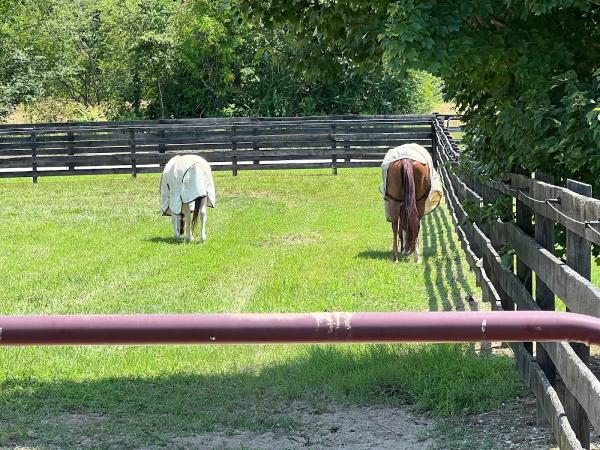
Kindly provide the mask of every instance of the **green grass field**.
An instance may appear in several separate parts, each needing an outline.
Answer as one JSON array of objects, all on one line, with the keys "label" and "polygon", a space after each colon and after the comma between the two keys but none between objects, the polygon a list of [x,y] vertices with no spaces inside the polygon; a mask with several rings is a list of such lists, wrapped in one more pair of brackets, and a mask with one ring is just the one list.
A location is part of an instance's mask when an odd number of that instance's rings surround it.
[{"label": "green grass field", "polygon": [[[470,309],[466,297],[479,295],[452,229],[452,223],[444,205],[422,220],[421,242],[423,262],[416,266],[411,259],[393,265],[389,260],[391,236],[378,191],[378,170],[343,170],[337,178],[324,171],[242,173],[239,177],[217,172],[217,208],[208,210],[208,240],[205,245],[173,242],[169,218],[161,217],[158,208],[158,175],[47,178],[34,185],[29,179],[0,181],[0,314],[17,314],[375,311]],[[480,356],[471,345],[275,345],[271,346],[95,346],[0,348],[0,447],[80,448],[84,439],[102,439],[100,447],[141,447],[168,442],[169,438],[214,430],[272,430],[295,427],[293,420],[285,420],[285,406],[296,399],[322,409],[329,404],[412,405],[416,411],[441,418],[492,409],[519,393],[521,386],[511,357]],[[95,418],[78,427],[75,417]]]}]

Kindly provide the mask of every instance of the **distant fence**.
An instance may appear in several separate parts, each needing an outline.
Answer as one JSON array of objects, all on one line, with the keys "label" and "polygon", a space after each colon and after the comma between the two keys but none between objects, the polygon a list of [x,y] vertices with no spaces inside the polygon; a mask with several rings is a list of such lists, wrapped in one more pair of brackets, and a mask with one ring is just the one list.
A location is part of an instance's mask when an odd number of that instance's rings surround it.
[{"label": "distant fence", "polygon": [[330,168],[335,175],[339,167],[378,167],[385,152],[392,146],[415,142],[431,150],[433,116],[355,116],[349,115],[276,118],[233,118],[87,123],[59,123],[36,125],[0,125],[0,177],[32,177],[34,181],[43,176],[119,173],[129,173],[135,176],[139,173],[160,172],[165,163],[175,154],[195,153],[202,156],[210,162],[214,170],[230,170],[235,176],[239,170],[313,168]]},{"label": "distant fence", "polygon": [[[590,282],[591,266],[591,243],[600,244],[600,200],[591,198],[591,186],[569,180],[566,188],[553,185],[547,176],[515,173],[507,174],[502,181],[483,182],[477,177],[460,171],[460,153],[456,143],[451,140],[442,120],[434,121],[436,154],[453,221],[470,265],[475,272],[485,300],[490,300],[494,309],[518,310],[555,310],[555,294],[566,304],[567,310],[600,318],[600,290]],[[534,350],[531,343],[512,344],[520,374],[537,397],[538,421],[543,425],[545,417],[562,449],[590,448],[590,421],[596,431],[600,431],[600,382],[587,366],[590,348],[581,344],[551,343],[537,343]],[[510,197],[502,221],[486,221],[480,213],[483,205],[492,203],[502,196]],[[566,264],[553,254],[555,222],[566,228]],[[565,385],[564,406],[555,389],[557,372]]]}]

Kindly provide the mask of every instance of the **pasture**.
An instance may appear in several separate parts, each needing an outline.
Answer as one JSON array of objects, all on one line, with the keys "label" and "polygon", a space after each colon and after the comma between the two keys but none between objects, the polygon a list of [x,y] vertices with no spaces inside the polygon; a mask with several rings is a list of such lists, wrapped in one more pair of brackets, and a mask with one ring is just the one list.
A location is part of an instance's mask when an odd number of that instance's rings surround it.
[{"label": "pasture", "polygon": [[[3,314],[149,313],[464,310],[487,306],[467,299],[480,296],[465,261],[444,204],[423,220],[420,238],[422,261],[417,267],[410,258],[394,265],[390,261],[391,231],[383,216],[383,205],[377,189],[380,177],[378,169],[354,169],[333,177],[326,171],[253,172],[236,177],[215,173],[218,207],[208,211],[206,244],[175,243],[171,236],[170,218],[160,216],[158,205],[158,175],[45,178],[37,185],[26,179],[0,181],[0,307]],[[229,433],[298,430],[303,427],[286,413],[292,404],[324,412],[348,405],[373,406],[383,405],[410,406],[411,410],[437,419],[491,410],[523,391],[511,356],[480,355],[472,345],[412,345],[174,346],[54,347],[0,348],[0,448],[22,446],[48,448],[174,447],[177,439],[217,430]]]}]

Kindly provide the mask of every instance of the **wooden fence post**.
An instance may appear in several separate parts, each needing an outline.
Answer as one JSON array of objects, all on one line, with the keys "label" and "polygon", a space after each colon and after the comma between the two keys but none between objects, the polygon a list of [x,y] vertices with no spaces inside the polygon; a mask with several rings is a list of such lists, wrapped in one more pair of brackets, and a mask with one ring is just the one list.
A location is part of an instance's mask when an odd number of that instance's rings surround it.
[{"label": "wooden fence post", "polygon": [[129,128],[129,142],[131,154],[132,170],[132,177],[136,178],[137,174],[137,169],[135,155],[136,150],[135,135],[135,131],[133,128]]},{"label": "wooden fence post", "polygon": [[35,131],[34,130],[31,134],[31,138],[32,160],[32,169],[33,175],[32,179],[33,183],[37,183],[38,179],[37,162],[37,140]]},{"label": "wooden fence post", "polygon": [[433,112],[434,116],[431,126],[432,140],[432,160],[434,168],[438,168],[437,146],[437,141],[438,143],[436,129],[434,124],[433,121],[438,121],[438,113],[434,113]]},{"label": "wooden fence post", "polygon": [[[254,127],[253,130],[253,135],[257,140],[258,134],[258,132],[257,127]],[[253,164],[255,165],[259,165],[260,163],[260,159],[257,157],[253,159]],[[260,149],[260,147],[258,146],[256,141],[254,143],[253,150],[258,152]]]},{"label": "wooden fence post", "polygon": [[[158,150],[160,158],[160,163],[159,165],[162,169],[166,165],[161,155],[166,153],[166,145],[164,142],[160,142],[162,143],[159,143]],[[159,136],[160,140],[164,140],[165,136],[165,132],[164,130],[160,130],[159,132]]]},{"label": "wooden fence post", "polygon": [[234,139],[236,133],[236,129],[235,125],[232,125],[231,132],[232,154],[232,174],[233,176],[237,176],[238,168],[236,150],[237,152],[237,143]]},{"label": "wooden fence post", "polygon": [[[350,147],[348,138],[346,137],[344,140],[344,152],[346,155],[345,160],[346,164],[351,162],[351,159],[349,155],[348,157],[349,150],[350,152]],[[345,125],[345,132],[347,136],[350,132],[350,128],[349,125]]]},{"label": "wooden fence post", "polygon": [[[67,134],[68,146],[69,156],[74,156],[75,152],[74,151],[74,140],[75,136],[73,132],[69,131]],[[70,172],[74,171],[74,163],[69,163],[69,164],[68,168]]]},{"label": "wooden fence post", "polygon": [[[514,301],[510,295],[504,291],[499,281],[495,276],[490,263],[485,257],[483,260],[483,267],[493,284],[501,300],[501,305],[503,310],[510,311],[514,311]],[[479,188],[485,205],[492,204],[502,197],[502,194],[477,180],[476,184]],[[495,223],[486,224],[480,222],[481,227],[490,238],[492,245],[498,252],[501,248],[496,237],[495,227]],[[512,211],[512,205],[511,207],[511,211],[503,211],[501,219],[503,221],[508,221]],[[449,141],[452,142],[448,131],[445,131]]]},{"label": "wooden fence post", "polygon": [[336,144],[335,133],[336,127],[335,123],[330,124],[331,130],[331,148],[333,153],[332,156],[332,173],[333,175],[337,175],[337,161],[336,148]]},{"label": "wooden fence post", "polygon": [[[516,225],[527,234],[532,237],[534,236],[534,228],[532,220],[533,216],[533,211],[522,202],[520,200],[516,200]],[[528,292],[532,294],[532,272],[530,268],[524,264],[517,255],[516,270],[517,277],[523,284]],[[531,354],[533,354],[533,342],[525,342],[524,345],[525,349]],[[518,168],[514,172],[530,176],[532,174],[520,168]]]},{"label": "wooden fence post", "polygon": [[[535,216],[535,230],[534,228],[535,239],[541,246],[553,253],[554,251],[554,222],[540,214],[536,213]],[[540,278],[536,276],[536,286],[535,295],[536,301],[542,310],[549,310],[553,311],[555,308],[555,299],[554,294]],[[551,359],[546,351],[540,343],[536,343],[536,359],[552,386],[556,386],[556,369]],[[543,427],[549,427],[550,423],[543,411],[541,401],[537,399],[537,425]],[[553,183],[553,177],[549,175],[538,172],[535,175],[537,180],[549,183]]]},{"label": "wooden fence post", "polygon": [[[587,279],[590,280],[591,276],[591,244],[584,238],[567,229],[566,234],[566,264]],[[583,448],[589,450],[590,446],[590,425],[589,420],[585,411],[568,389],[565,389],[565,410],[568,419],[575,433]],[[567,179],[566,187],[572,191],[590,197],[592,196],[592,186],[588,184],[578,182],[573,180]],[[575,352],[584,363],[589,366],[590,348],[584,344],[571,344]]]}]

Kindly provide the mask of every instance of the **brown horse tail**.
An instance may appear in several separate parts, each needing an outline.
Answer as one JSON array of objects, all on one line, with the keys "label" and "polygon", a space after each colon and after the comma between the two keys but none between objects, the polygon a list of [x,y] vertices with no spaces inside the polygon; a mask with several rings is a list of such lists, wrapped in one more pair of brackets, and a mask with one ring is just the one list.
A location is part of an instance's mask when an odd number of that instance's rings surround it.
[{"label": "brown horse tail", "polygon": [[192,224],[191,222],[192,231],[195,232],[197,224],[199,211],[200,211],[202,197],[200,197],[194,200],[194,210],[192,218]]},{"label": "brown horse tail", "polygon": [[402,175],[403,183],[403,202],[400,207],[400,218],[403,229],[406,229],[406,246],[410,254],[415,251],[417,238],[419,229],[419,220],[415,195],[415,186],[413,174],[414,167],[412,159],[402,159],[400,163],[400,171]]}]

